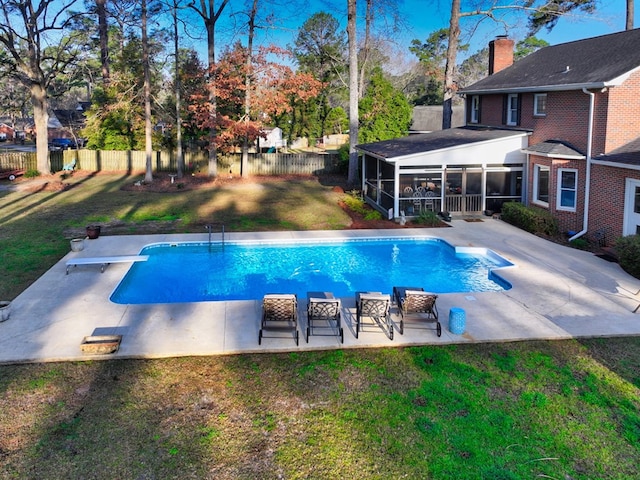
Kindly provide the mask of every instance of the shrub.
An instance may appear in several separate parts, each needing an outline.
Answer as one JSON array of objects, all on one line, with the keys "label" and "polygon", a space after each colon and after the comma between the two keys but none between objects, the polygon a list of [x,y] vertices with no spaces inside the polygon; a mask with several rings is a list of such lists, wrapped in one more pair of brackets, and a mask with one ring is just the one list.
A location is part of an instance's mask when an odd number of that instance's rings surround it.
[{"label": "shrub", "polygon": [[367,209],[369,210],[365,213],[364,218],[366,220],[380,220],[382,219],[382,215],[379,211],[371,209]]},{"label": "shrub", "polygon": [[529,207],[517,202],[507,202],[502,205],[501,219],[511,224],[531,233],[551,236],[555,236],[559,234],[559,229],[557,221],[548,211],[535,207]]},{"label": "shrub", "polygon": [[434,226],[438,226],[441,222],[436,213],[432,211],[428,210],[422,210],[418,216],[415,220],[415,223],[433,227]]},{"label": "shrub", "polygon": [[38,170],[34,169],[30,169],[26,171],[24,175],[25,178],[34,178],[40,176],[40,172]]},{"label": "shrub", "polygon": [[589,242],[583,238],[578,238],[570,242],[570,246],[577,249],[584,250],[589,250]]},{"label": "shrub", "polygon": [[362,198],[359,191],[351,191],[344,197],[344,201],[348,208],[353,211],[362,215],[365,220],[379,220],[383,218],[379,211],[375,210],[368,206]]},{"label": "shrub", "polygon": [[337,152],[338,156],[338,173],[347,173],[349,165],[350,147],[348,143],[341,146]]},{"label": "shrub", "polygon": [[640,235],[632,235],[623,237],[616,239],[615,248],[619,261],[620,266],[628,273],[640,279]]}]

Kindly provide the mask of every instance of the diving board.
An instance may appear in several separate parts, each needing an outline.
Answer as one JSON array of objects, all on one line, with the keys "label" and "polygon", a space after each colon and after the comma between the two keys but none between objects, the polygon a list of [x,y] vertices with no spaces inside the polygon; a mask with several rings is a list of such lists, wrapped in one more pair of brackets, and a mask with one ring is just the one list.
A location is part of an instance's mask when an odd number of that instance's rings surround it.
[{"label": "diving board", "polygon": [[120,256],[88,257],[83,257],[67,260],[66,265],[66,274],[68,274],[71,266],[86,265],[101,265],[101,273],[103,273],[105,269],[109,264],[116,263],[141,262],[147,261],[149,257],[148,255],[122,255]]}]

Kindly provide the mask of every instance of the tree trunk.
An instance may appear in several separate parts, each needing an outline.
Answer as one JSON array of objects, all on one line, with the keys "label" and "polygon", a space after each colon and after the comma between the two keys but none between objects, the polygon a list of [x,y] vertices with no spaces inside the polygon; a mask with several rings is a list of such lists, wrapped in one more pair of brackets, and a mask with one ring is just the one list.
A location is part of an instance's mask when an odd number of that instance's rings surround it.
[{"label": "tree trunk", "polygon": [[366,72],[366,67],[368,63],[370,50],[371,34],[370,36],[371,25],[373,21],[373,0],[366,0],[365,29],[365,34],[363,46],[361,52],[361,61],[359,77],[358,98],[362,99],[365,90]]},{"label": "tree trunk", "polygon": [[150,184],[153,180],[152,167],[152,156],[153,152],[152,137],[151,106],[150,78],[149,55],[149,48],[147,34],[147,0],[141,0],[141,11],[142,59],[144,74],[144,93],[145,131],[145,143],[146,163],[145,182]]},{"label": "tree trunk", "polygon": [[96,5],[98,18],[100,50],[100,54],[102,70],[102,78],[105,85],[109,84],[110,78],[109,56],[108,37],[108,27],[106,9],[106,0],[96,0]]},{"label": "tree trunk", "polygon": [[48,147],[48,104],[46,90],[39,84],[35,83],[31,85],[31,98],[34,111],[34,119],[36,135],[36,147],[37,169],[41,174],[51,174],[51,168]]},{"label": "tree trunk", "polygon": [[451,128],[452,118],[452,100],[455,93],[455,85],[454,85],[457,55],[460,33],[460,0],[452,0],[452,5],[449,32],[449,37],[447,49],[447,54],[445,70],[443,108],[443,115],[442,128],[447,129]]},{"label": "tree trunk", "polygon": [[[247,51],[245,79],[245,94],[244,117],[245,127],[247,126],[250,120],[251,102],[251,81],[253,57],[253,43],[255,31],[255,19],[257,12],[257,8],[258,0],[253,0],[253,3],[249,18],[248,42]],[[241,176],[244,177],[248,176],[248,136],[245,130],[245,135],[243,139],[241,158]]]},{"label": "tree trunk", "polygon": [[359,117],[358,104],[358,67],[357,48],[356,25],[356,0],[348,0],[348,23],[347,28],[349,48],[349,151],[348,182],[351,186],[357,184],[358,180],[358,155],[356,147],[358,140]]},{"label": "tree trunk", "polygon": [[181,90],[179,46],[178,26],[177,9],[178,9],[177,0],[174,0],[173,5],[173,9],[174,45],[175,69],[175,86],[176,108],[176,156],[177,178],[182,179],[184,172],[184,160],[182,140],[181,99]]}]

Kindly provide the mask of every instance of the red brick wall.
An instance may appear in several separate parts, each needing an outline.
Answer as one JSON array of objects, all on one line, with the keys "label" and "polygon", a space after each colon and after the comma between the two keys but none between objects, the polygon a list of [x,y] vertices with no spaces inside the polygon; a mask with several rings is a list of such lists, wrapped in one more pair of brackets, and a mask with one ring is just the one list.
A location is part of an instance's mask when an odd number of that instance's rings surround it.
[{"label": "red brick wall", "polygon": [[608,153],[640,136],[640,70],[633,74],[620,86],[609,88],[607,92],[609,97],[608,113],[606,133],[606,144],[603,152]]},{"label": "red brick wall", "polygon": [[504,37],[499,37],[489,43],[489,76],[512,65],[514,60],[514,40]]},{"label": "red brick wall", "polygon": [[590,199],[588,238],[593,239],[599,230],[604,230],[606,243],[610,245],[623,234],[625,190],[626,179],[630,178],[640,180],[640,171],[605,166],[592,164],[592,177]]}]

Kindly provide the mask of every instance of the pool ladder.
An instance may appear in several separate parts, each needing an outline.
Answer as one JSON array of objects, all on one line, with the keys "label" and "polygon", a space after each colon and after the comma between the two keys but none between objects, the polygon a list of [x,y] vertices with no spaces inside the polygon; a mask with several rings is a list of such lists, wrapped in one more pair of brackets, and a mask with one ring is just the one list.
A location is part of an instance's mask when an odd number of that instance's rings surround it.
[{"label": "pool ladder", "polygon": [[[208,240],[209,248],[211,248],[212,240],[212,225],[208,224],[204,226],[206,227],[205,228],[208,232]],[[225,242],[225,230],[224,225],[222,225],[221,234],[221,243],[224,248]]]}]

